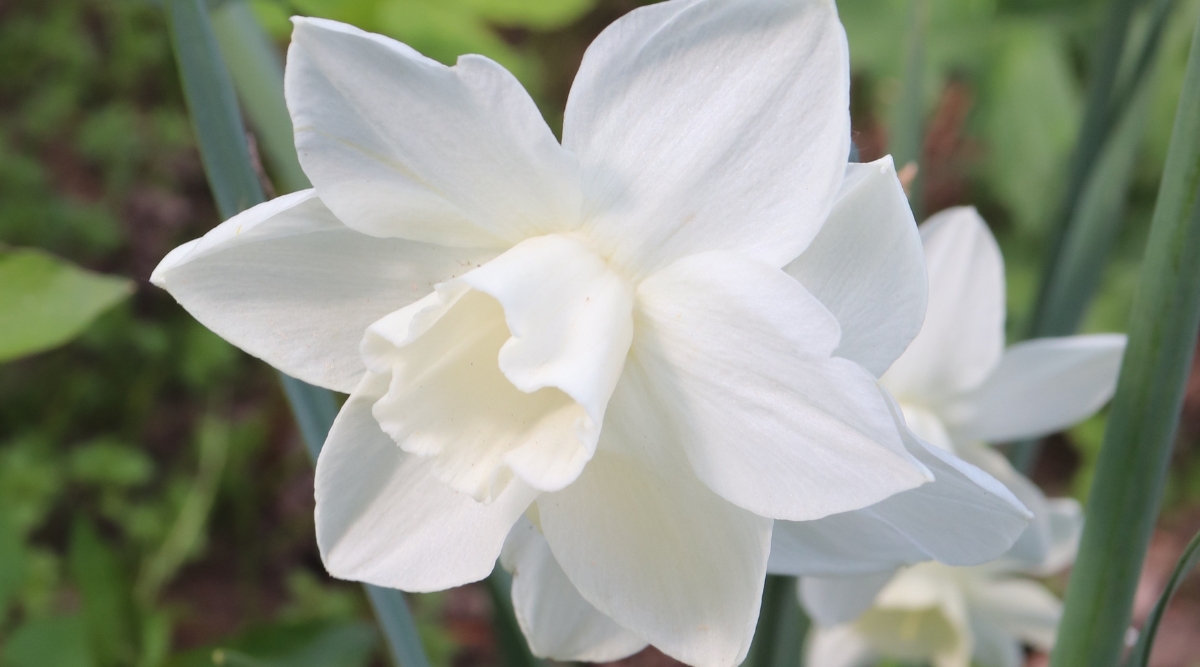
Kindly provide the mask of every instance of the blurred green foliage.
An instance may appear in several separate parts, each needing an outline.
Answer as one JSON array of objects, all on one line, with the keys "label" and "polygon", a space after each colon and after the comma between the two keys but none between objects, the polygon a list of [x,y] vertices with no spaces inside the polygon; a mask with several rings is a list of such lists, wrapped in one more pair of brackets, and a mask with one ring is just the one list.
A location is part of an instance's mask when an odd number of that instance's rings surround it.
[{"label": "blurred green foliage", "polygon": [[[42,267],[40,284],[25,274],[21,295],[81,280],[92,293],[75,301],[72,320],[55,320],[61,339],[83,332],[74,343],[0,365],[0,667],[212,665],[380,665],[379,643],[359,588],[328,580],[313,544],[311,470],[272,372],[221,341],[145,280],[171,247],[203,233],[217,222],[186,116],[160,7],[149,0],[8,0],[0,5],[0,244],[38,249],[0,254],[0,276],[15,259]],[[924,77],[923,211],[959,204],[976,204],[997,233],[1006,257],[1011,332],[1020,331],[1036,293],[1045,233],[1079,123],[1089,52],[1100,15],[1100,0],[931,0]],[[510,68],[532,92],[553,128],[560,127],[565,95],[585,45],[610,21],[641,2],[631,0],[251,0],[253,9],[283,49],[292,13],[331,17],[398,38],[448,64],[464,52],[484,53]],[[1084,330],[1115,331],[1124,329],[1150,212],[1167,145],[1189,34],[1200,0],[1181,0],[1156,67],[1123,223]],[[853,111],[857,143],[867,160],[887,152],[887,124],[900,97],[908,0],[854,0],[841,3],[854,66]],[[442,624],[446,595],[422,596],[416,608],[422,638],[434,665],[449,665],[464,640]],[[1104,423],[1102,415],[1072,429],[1064,440],[1079,455],[1079,473],[1065,484],[1080,496],[1087,486]],[[1167,495],[1173,508],[1200,503],[1200,459],[1184,441]],[[12,290],[0,277],[0,318]],[[103,311],[129,285],[136,286],[131,298]],[[65,267],[46,252],[84,267],[90,274]]]}]

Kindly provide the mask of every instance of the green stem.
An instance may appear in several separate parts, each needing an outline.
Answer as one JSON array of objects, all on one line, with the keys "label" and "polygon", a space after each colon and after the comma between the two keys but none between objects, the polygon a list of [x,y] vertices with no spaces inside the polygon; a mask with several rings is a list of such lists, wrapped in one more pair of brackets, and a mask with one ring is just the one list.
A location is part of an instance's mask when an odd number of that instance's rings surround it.
[{"label": "green stem", "polygon": [[497,564],[492,574],[485,582],[493,603],[493,613],[492,624],[498,650],[501,656],[501,662],[508,667],[535,667],[541,663],[531,652],[517,621],[511,600],[511,590],[512,582],[511,575]]},{"label": "green stem", "polygon": [[[897,168],[902,168],[911,163],[920,165],[923,140],[925,48],[929,13],[928,0],[911,0],[910,17],[907,41],[905,66],[901,98],[896,109],[889,147]],[[921,219],[921,175],[919,170],[908,188],[910,204],[917,219]]]},{"label": "green stem", "polygon": [[1119,661],[1130,620],[1132,600],[1159,506],[1200,321],[1200,138],[1200,22],[1192,41],[1186,73],[1131,317],[1129,341],[1097,466],[1077,562],[1068,586],[1064,612],[1051,667],[1112,667]]},{"label": "green stem", "polygon": [[[250,153],[232,82],[219,52],[208,14],[200,0],[167,0],[165,6],[184,92],[195,128],[203,164],[221,216],[227,219],[265,199]],[[393,662],[400,667],[429,667],[403,592],[368,586],[367,591],[390,648]],[[329,392],[286,377],[284,384],[309,450],[315,460],[336,414],[336,404]]]},{"label": "green stem", "polygon": [[750,667],[799,667],[802,663],[802,649],[809,622],[798,602],[796,580],[792,577],[769,575],[765,583],[759,620],[746,663]]}]

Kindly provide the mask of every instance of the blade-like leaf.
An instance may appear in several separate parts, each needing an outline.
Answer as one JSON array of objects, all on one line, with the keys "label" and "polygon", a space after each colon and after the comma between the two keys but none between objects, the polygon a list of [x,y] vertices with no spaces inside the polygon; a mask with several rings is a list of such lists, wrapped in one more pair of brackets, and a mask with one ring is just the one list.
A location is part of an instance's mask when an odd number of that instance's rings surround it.
[{"label": "blade-like leaf", "polygon": [[72,532],[69,554],[70,573],[81,594],[83,620],[86,624],[86,633],[96,662],[103,666],[131,664],[136,656],[134,607],[126,574],[115,553],[96,533],[90,522],[80,518],[75,522]]},{"label": "blade-like leaf", "polygon": [[228,0],[212,11],[213,28],[222,55],[229,68],[240,101],[255,129],[260,149],[272,171],[279,192],[290,192],[309,188],[310,184],[299,163],[295,148],[291,119],[285,103],[283,84],[283,65],[270,39],[259,24],[248,4],[241,0]]},{"label": "blade-like leaf", "polygon": [[799,605],[796,578],[769,574],[765,583],[759,619],[746,663],[749,667],[802,667],[802,649],[809,624],[809,620]]},{"label": "blade-like leaf", "polygon": [[0,362],[53,348],[70,340],[83,331],[98,315],[133,292],[133,284],[129,280],[90,272],[37,250],[25,249],[13,251],[0,250],[0,324]]},{"label": "blade-like leaf", "polygon": [[1142,627],[1139,634],[1137,642],[1132,650],[1126,663],[1126,667],[1147,667],[1158,628],[1167,606],[1187,575],[1191,572],[1200,560],[1200,533],[1197,533],[1188,544],[1172,572],[1165,588]]},{"label": "blade-like leaf", "polygon": [[79,614],[30,620],[17,628],[5,641],[0,650],[0,663],[8,667],[45,667],[49,665],[56,667],[96,667],[96,662],[89,651],[84,620]]},{"label": "blade-like leaf", "polygon": [[[167,14],[180,73],[208,178],[221,215],[227,218],[263,200],[263,192],[249,152],[232,82],[220,55],[208,15],[200,0],[166,0]],[[400,591],[366,588],[388,641],[393,661],[401,667],[428,667],[428,661],[419,642],[407,603]],[[310,451],[317,454],[332,422],[328,408],[333,397],[317,398],[323,390],[308,387],[301,392],[312,401],[293,404]],[[297,394],[298,386],[288,387],[289,398]]]},{"label": "blade-like leaf", "polygon": [[1132,311],[1129,340],[1096,469],[1079,554],[1067,590],[1064,613],[1051,663],[1053,667],[1109,667],[1118,664],[1131,615],[1131,604],[1158,509],[1200,321],[1200,23],[1194,33],[1184,82]]},{"label": "blade-like leaf", "polygon": [[516,619],[511,597],[512,579],[510,574],[498,565],[486,582],[493,604],[492,622],[498,648],[502,658],[502,663],[508,667],[533,667],[540,664],[539,660],[533,656]]},{"label": "blade-like leaf", "polygon": [[[909,28],[906,44],[907,49],[901,97],[895,111],[889,149],[898,168],[905,168],[909,163],[920,164],[922,143],[923,144],[925,50],[926,36],[929,19],[929,0],[910,0]],[[909,199],[916,218],[920,220],[921,176],[919,169],[908,186]]]}]

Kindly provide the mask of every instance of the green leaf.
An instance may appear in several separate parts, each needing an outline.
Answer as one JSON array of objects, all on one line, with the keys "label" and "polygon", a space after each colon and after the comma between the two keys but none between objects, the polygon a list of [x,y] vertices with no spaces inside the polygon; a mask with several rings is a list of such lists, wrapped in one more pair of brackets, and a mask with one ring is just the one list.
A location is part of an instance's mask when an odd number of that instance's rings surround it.
[{"label": "green leaf", "polygon": [[1126,667],[1147,667],[1158,628],[1166,609],[1172,598],[1187,576],[1200,560],[1200,532],[1198,532],[1186,547],[1172,572],[1165,588],[1140,630],[1137,642],[1131,651],[1126,663]]},{"label": "green leaf", "polygon": [[133,292],[133,284],[128,280],[87,271],[38,250],[25,249],[12,251],[0,250],[0,332],[0,362],[49,349],[64,344],[79,334],[100,314]]},{"label": "green leaf", "polygon": [[1065,46],[1056,32],[1042,25],[1019,23],[1006,30],[999,56],[989,77],[987,94],[990,101],[983,124],[988,148],[985,166],[989,183],[1012,212],[1019,229],[1028,234],[1037,233],[1046,222],[1045,211],[1052,209],[1061,189],[1061,173],[1076,132],[1079,103]]},{"label": "green leaf", "polygon": [[802,664],[802,649],[810,621],[800,607],[797,592],[797,580],[793,577],[768,575],[764,588],[759,619],[746,663],[750,667],[795,667]]},{"label": "green leaf", "polygon": [[1131,318],[1129,341],[1087,505],[1086,522],[1076,563],[1067,590],[1064,612],[1052,661],[1052,667],[1109,667],[1118,663],[1130,617],[1133,597],[1161,499],[1196,338],[1200,328],[1200,60],[1200,24],[1198,20],[1173,131],[1173,137],[1157,199]]},{"label": "green leaf", "polygon": [[[901,169],[911,162],[921,163],[922,159],[925,102],[924,87],[926,64],[925,53],[929,19],[928,0],[910,0],[910,10],[903,81],[900,101],[896,109],[891,131],[890,149],[897,169]],[[909,197],[916,219],[921,219],[920,171],[909,185]]]},{"label": "green leaf", "polygon": [[541,0],[533,2],[529,0],[458,0],[459,3],[479,14],[483,19],[499,25],[528,27],[543,30],[548,30],[565,26],[577,20],[595,5],[594,0]]},{"label": "green leaf", "polygon": [[276,624],[260,627],[219,645],[193,650],[179,656],[170,661],[171,667],[210,667],[214,665],[257,667],[367,667],[378,644],[378,635],[370,625],[359,621],[321,622]]},{"label": "green leaf", "polygon": [[250,154],[232,83],[217,48],[216,41],[202,0],[166,0],[165,4],[177,64],[198,142],[202,161],[220,216],[227,218],[265,200]]},{"label": "green leaf", "polygon": [[89,651],[83,618],[79,614],[42,619],[30,620],[20,627],[7,639],[0,654],[0,660],[5,667],[96,667]]},{"label": "green leaf", "polygon": [[492,574],[486,581],[493,605],[492,624],[503,665],[507,667],[535,667],[541,663],[532,653],[517,621],[511,598],[512,576],[497,563]]},{"label": "green leaf", "polygon": [[6,618],[9,600],[19,589],[24,580],[26,567],[26,556],[22,536],[12,519],[4,513],[0,512],[0,619]]},{"label": "green leaf", "polygon": [[290,192],[309,188],[310,184],[299,163],[295,147],[291,119],[285,103],[283,83],[283,65],[277,52],[248,5],[241,0],[228,0],[212,11],[212,24],[223,58],[228,65],[240,100],[252,122],[259,140],[259,147],[270,165],[281,190]]},{"label": "green leaf", "polygon": [[86,519],[76,519],[72,532],[69,554],[70,574],[80,591],[87,636],[98,664],[107,667],[133,663],[136,655],[134,609],[129,595],[130,587],[123,568],[116,555],[97,535],[93,526]]}]

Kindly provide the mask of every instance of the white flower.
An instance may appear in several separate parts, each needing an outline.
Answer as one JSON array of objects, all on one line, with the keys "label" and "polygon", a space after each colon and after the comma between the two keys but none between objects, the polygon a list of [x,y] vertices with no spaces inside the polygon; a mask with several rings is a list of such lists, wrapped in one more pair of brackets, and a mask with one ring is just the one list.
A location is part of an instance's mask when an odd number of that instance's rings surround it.
[{"label": "white flower", "polygon": [[1046,435],[1090,416],[1112,397],[1126,337],[1101,335],[1032,340],[1004,350],[1004,282],[1002,258],[987,226],[972,208],[957,208],[935,215],[920,229],[929,267],[929,310],[921,332],[881,380],[896,397],[909,427],[927,441],[952,451],[1004,483],[1035,515],[1035,519],[1003,558],[977,567],[953,567],[927,562],[892,573],[901,562],[879,558],[877,571],[848,576],[810,576],[801,580],[800,598],[818,626],[809,642],[810,664],[833,667],[874,664],[881,658],[931,662],[937,667],[967,667],[973,660],[989,667],[1016,667],[1022,664],[1022,643],[1048,652],[1054,641],[1061,605],[1045,588],[1023,575],[1044,576],[1065,569],[1073,560],[1083,521],[1078,503],[1070,499],[1047,499],[1037,487],[1014,470],[1004,458],[981,441],[1009,441]]},{"label": "white flower", "polygon": [[[876,380],[916,334],[925,308],[925,278],[919,239],[889,159],[849,167],[848,58],[844,34],[830,0],[675,0],[635,10],[608,28],[588,50],[569,96],[561,145],[512,75],[488,59],[469,55],[447,68],[392,40],[327,21],[297,18],[285,76],[301,163],[315,187],[250,209],[169,255],[152,276],[204,324],[250,353],[307,382],[349,393],[316,465],[317,539],[326,567],[336,576],[412,591],[439,590],[487,577],[504,546],[523,625],[539,653],[563,659],[621,657],[649,643],[691,665],[735,666],[745,656],[757,617],[774,520],[810,521],[872,505],[904,491],[922,502],[983,508],[954,515],[978,541],[957,548],[977,560],[1007,549],[1026,523],[1025,510],[992,479],[903,435]],[[895,518],[897,525],[928,520],[911,511]]]},{"label": "white flower", "polygon": [[[806,663],[815,667],[864,667],[888,659],[944,667],[1021,667],[1025,662],[1024,645],[1046,652],[1052,649],[1063,604],[1040,583],[1023,575],[1031,573],[1016,561],[1001,560],[991,564],[972,567],[953,567],[931,562],[918,564],[901,570],[876,596],[871,608],[849,623],[827,627],[815,627],[806,645]],[[847,591],[830,585],[819,593],[833,597]]]}]

